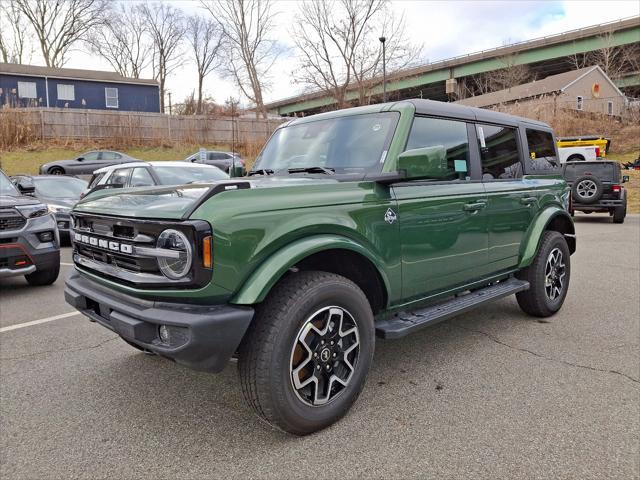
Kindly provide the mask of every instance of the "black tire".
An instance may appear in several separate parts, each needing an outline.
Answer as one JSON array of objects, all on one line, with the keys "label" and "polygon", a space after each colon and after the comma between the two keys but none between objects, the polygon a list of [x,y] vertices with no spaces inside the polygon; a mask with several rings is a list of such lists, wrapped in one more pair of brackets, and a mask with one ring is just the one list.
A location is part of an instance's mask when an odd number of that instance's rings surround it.
[{"label": "black tire", "polygon": [[613,214],[613,223],[620,224],[624,223],[627,211],[627,206],[626,195],[625,195],[622,206],[615,207]]},{"label": "black tire", "polygon": [[[244,398],[257,414],[272,425],[292,434],[306,435],[329,426],[344,416],[361,392],[373,358],[375,337],[373,314],[366,297],[359,287],[349,280],[336,274],[314,271],[304,271],[287,276],[277,284],[264,302],[257,306],[256,315],[240,346],[238,366]],[[327,404],[315,405],[305,402],[301,395],[304,389],[294,387],[293,372],[304,364],[310,367],[308,377],[315,377],[317,367],[321,376],[337,373],[345,362],[329,360],[327,370],[335,368],[334,372],[324,373],[320,358],[312,358],[311,349],[307,348],[308,356],[294,369],[299,341],[305,326],[328,307],[339,307],[350,316],[345,315],[357,329],[358,351],[342,354],[346,357],[353,353],[358,356],[350,357],[353,367],[344,387],[329,379],[328,385],[340,390],[332,397],[333,388],[325,396],[328,400]],[[316,400],[319,395],[312,382],[309,389],[314,391]],[[329,310],[325,325],[332,324]],[[319,336],[310,331],[316,338],[316,346],[320,345]],[[339,340],[334,348],[345,341]],[[324,357],[324,349],[319,356]]]},{"label": "black tire", "polygon": [[573,161],[585,161],[585,157],[581,155],[577,154],[572,154],[574,155],[569,156],[567,160],[568,162]]},{"label": "black tire", "polygon": [[59,275],[60,266],[58,263],[55,267],[44,270],[37,270],[30,274],[24,275],[29,285],[36,286],[41,286],[50,285],[54,283]]},{"label": "black tire", "polygon": [[63,175],[65,174],[65,170],[61,167],[57,166],[56,166],[49,168],[48,173],[48,174],[55,175]]},{"label": "black tire", "polygon": [[590,175],[585,175],[576,179],[572,187],[572,195],[575,202],[583,204],[592,204],[598,201],[601,197],[603,193],[603,186],[601,181],[597,177]]},{"label": "black tire", "polygon": [[[561,233],[553,231],[546,231],[542,237],[537,255],[529,266],[520,271],[516,276],[521,279],[529,282],[530,288],[525,291],[515,294],[520,307],[524,312],[537,317],[548,317],[556,313],[562,306],[568,290],[570,278],[570,253],[566,240]],[[561,291],[556,293],[555,298],[550,298],[545,282],[547,275],[547,263],[552,252],[557,250],[561,253],[564,265]]]}]

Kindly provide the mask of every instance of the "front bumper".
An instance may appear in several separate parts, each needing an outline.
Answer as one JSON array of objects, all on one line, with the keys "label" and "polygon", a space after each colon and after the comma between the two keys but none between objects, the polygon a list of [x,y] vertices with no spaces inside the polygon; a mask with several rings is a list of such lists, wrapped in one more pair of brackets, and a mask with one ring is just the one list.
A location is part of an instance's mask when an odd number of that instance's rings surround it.
[{"label": "front bumper", "polygon": [[[28,219],[24,226],[16,230],[0,230],[0,278],[24,275],[54,268],[60,263],[59,239],[54,218],[50,215]],[[54,232],[54,241],[44,242],[40,241],[38,234],[47,231]]]},{"label": "front bumper", "polygon": [[[192,369],[211,372],[219,372],[224,368],[237,349],[254,315],[254,308],[228,305],[212,305],[208,306],[183,304],[145,300],[106,288],[74,270],[65,283],[65,298],[67,302],[90,319],[113,331],[126,340],[144,349],[173,360]],[[161,325],[176,327],[178,344],[164,343],[159,336],[159,329]]]}]

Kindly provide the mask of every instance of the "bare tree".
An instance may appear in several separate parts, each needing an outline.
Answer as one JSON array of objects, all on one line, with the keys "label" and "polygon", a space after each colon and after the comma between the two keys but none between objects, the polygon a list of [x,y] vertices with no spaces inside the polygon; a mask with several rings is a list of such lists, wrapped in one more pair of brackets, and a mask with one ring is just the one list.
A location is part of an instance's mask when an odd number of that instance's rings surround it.
[{"label": "bare tree", "polygon": [[227,72],[234,80],[244,95],[255,105],[257,115],[267,118],[267,112],[264,105],[263,92],[268,84],[268,73],[278,55],[276,42],[267,38],[272,28],[275,14],[271,9],[271,0],[201,0],[202,6],[206,7],[221,27],[224,37],[227,62],[226,67]]},{"label": "bare tree", "polygon": [[192,48],[192,53],[196,64],[198,75],[198,97],[195,113],[202,114],[203,90],[203,83],[206,76],[221,65],[219,54],[223,45],[223,38],[222,31],[218,24],[212,20],[206,20],[199,16],[195,15],[188,18],[186,32],[187,39]]},{"label": "bare tree", "polygon": [[503,56],[497,60],[504,66],[502,68],[488,73],[492,91],[507,89],[532,81],[534,77],[530,69],[527,65],[519,63],[517,54]]},{"label": "bare tree", "polygon": [[380,35],[385,38],[386,72],[389,77],[398,71],[408,67],[418,58],[422,49],[422,45],[414,45],[409,41],[404,16],[396,17],[387,4],[382,11],[367,26],[361,42],[356,47],[351,66],[353,81],[357,88],[359,105],[370,104],[373,88],[380,85],[382,81],[382,74],[383,52],[379,40]]},{"label": "bare tree", "polygon": [[102,22],[104,13],[108,6],[106,0],[12,0],[14,5],[26,18],[34,30],[38,40],[45,63],[50,67],[60,67],[64,65],[67,59],[67,54],[73,45],[85,38],[87,32]]},{"label": "bare tree", "polygon": [[0,3],[0,57],[4,63],[16,63],[20,64],[29,61],[33,53],[32,42],[32,36],[24,17],[14,2]]},{"label": "bare tree", "polygon": [[140,9],[138,5],[120,3],[110,14],[101,25],[88,34],[86,42],[91,52],[104,58],[114,70],[126,77],[140,78],[142,72],[151,62],[152,45],[144,19],[140,14]]},{"label": "bare tree", "polygon": [[185,32],[184,20],[181,11],[168,4],[163,3],[145,4],[139,6],[140,14],[152,40],[153,50],[152,62],[154,77],[160,82],[160,105],[163,112],[165,105],[164,98],[165,94],[167,77],[184,63],[180,50]]},{"label": "bare tree", "polygon": [[296,80],[324,92],[334,98],[339,109],[347,106],[346,93],[352,79],[354,65],[358,65],[362,77],[366,75],[368,68],[362,65],[362,59],[369,56],[370,51],[360,50],[361,59],[357,58],[359,46],[366,35],[369,22],[379,13],[383,11],[386,0],[338,0],[332,3],[321,0],[309,0],[301,4],[293,29],[294,41],[301,56],[301,67],[293,74]]}]

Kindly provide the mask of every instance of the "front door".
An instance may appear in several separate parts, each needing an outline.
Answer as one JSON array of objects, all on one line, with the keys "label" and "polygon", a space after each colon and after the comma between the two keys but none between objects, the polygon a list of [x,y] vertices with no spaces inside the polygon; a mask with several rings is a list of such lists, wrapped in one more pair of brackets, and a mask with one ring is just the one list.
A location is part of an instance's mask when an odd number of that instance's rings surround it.
[{"label": "front door", "polygon": [[487,262],[486,198],[482,182],[471,180],[468,126],[462,121],[423,117],[415,117],[406,150],[424,147],[442,147],[442,157],[451,172],[444,179],[408,181],[394,186],[394,192],[398,203],[402,260],[403,298],[407,301],[416,300],[455,286],[472,278]]}]

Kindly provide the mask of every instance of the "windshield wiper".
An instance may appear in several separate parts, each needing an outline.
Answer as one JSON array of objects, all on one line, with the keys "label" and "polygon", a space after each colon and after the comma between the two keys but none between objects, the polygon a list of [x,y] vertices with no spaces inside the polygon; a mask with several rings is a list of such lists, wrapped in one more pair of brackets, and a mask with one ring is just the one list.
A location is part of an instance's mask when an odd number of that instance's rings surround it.
[{"label": "windshield wiper", "polygon": [[334,175],[336,170],[332,168],[328,168],[320,166],[313,166],[311,167],[291,168],[287,169],[288,173],[323,173],[329,175]]},{"label": "windshield wiper", "polygon": [[270,169],[258,169],[256,170],[252,170],[247,173],[247,176],[250,176],[258,174],[263,175],[270,175],[274,174],[274,171]]}]

